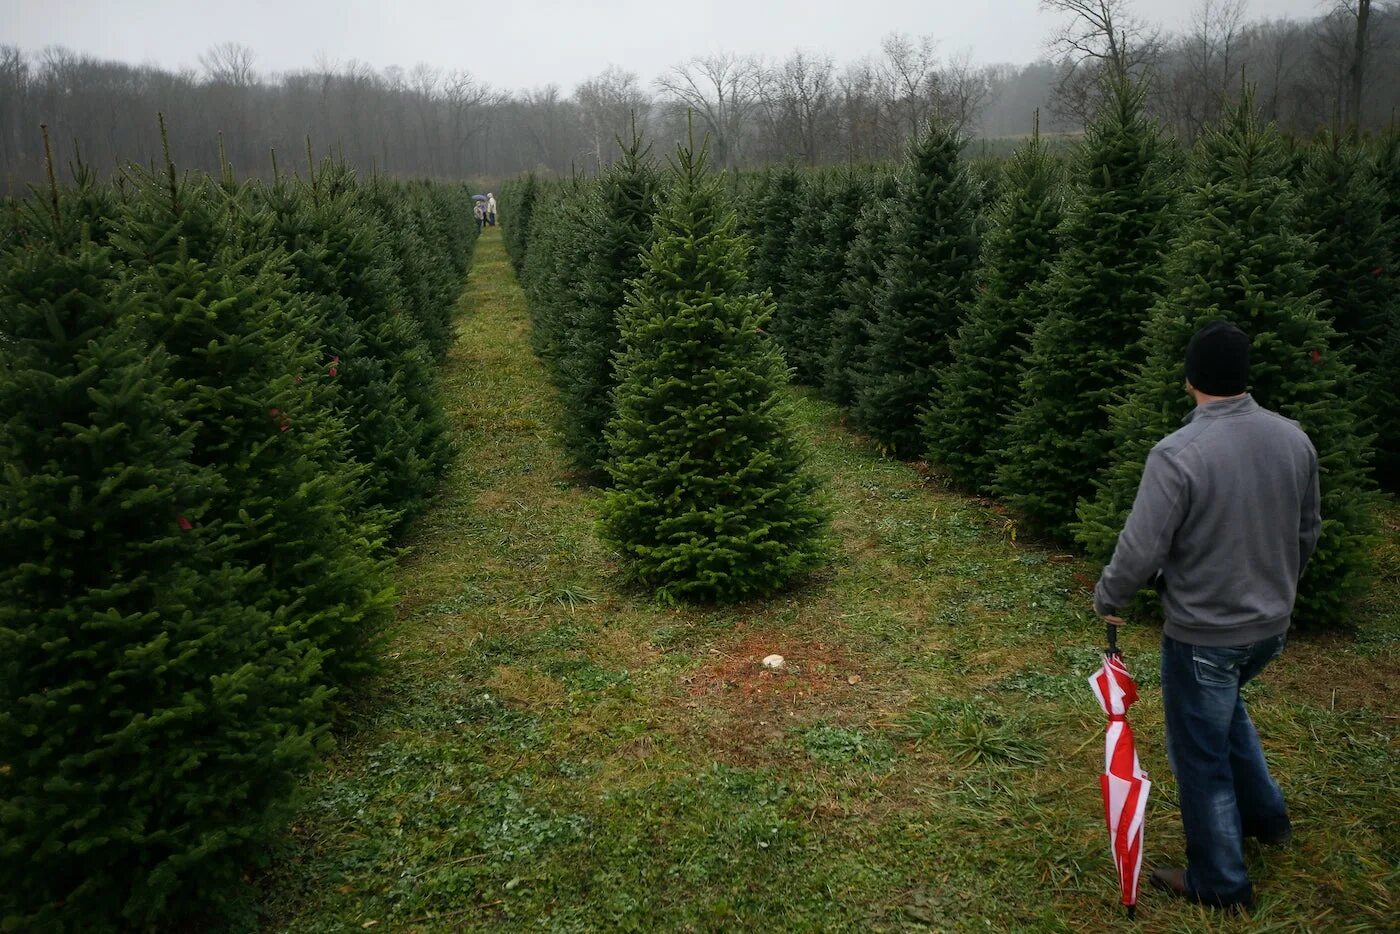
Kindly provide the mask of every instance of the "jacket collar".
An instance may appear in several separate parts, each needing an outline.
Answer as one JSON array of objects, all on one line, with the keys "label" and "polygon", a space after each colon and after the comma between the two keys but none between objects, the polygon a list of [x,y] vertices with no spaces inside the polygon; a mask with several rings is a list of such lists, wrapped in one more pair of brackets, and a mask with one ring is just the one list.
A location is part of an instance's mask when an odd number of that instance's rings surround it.
[{"label": "jacket collar", "polygon": [[1183,421],[1189,423],[1199,418],[1209,418],[1226,417],[1245,414],[1255,411],[1260,407],[1249,393],[1239,398],[1215,402],[1195,406]]}]

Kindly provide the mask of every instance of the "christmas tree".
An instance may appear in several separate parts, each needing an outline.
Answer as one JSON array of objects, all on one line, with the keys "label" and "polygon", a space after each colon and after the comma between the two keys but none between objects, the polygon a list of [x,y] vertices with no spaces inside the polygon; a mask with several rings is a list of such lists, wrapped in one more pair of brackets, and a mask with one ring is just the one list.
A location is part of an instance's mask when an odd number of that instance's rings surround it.
[{"label": "christmas tree", "polygon": [[809,278],[821,252],[822,221],[830,211],[825,175],[815,173],[799,179],[800,185],[794,213],[787,236],[787,249],[782,270],[778,277],[783,286],[775,292],[775,312],[767,330],[779,345],[797,381],[810,384],[816,369],[809,344],[812,339],[817,311],[810,303]]},{"label": "christmas tree", "polygon": [[604,502],[601,533],[625,558],[628,573],[665,599],[686,598],[732,600],[772,591],[821,562],[825,517],[785,400],[786,369],[779,350],[761,330],[773,306],[748,284],[745,241],[735,233],[735,213],[723,199],[719,182],[705,170],[705,153],[682,147],[677,152],[673,184],[657,217],[654,243],[645,255],[643,275],[629,296],[621,318],[623,350],[618,359],[617,413],[607,432],[613,485]]},{"label": "christmas tree", "polygon": [[761,198],[756,205],[756,218],[757,232],[750,255],[751,280],[757,287],[768,289],[775,301],[781,301],[787,287],[785,276],[788,255],[793,242],[793,228],[801,206],[803,181],[793,163],[785,163],[768,171]]},{"label": "christmas tree", "polygon": [[642,256],[651,244],[659,191],[659,178],[640,137],[634,136],[599,181],[596,210],[586,239],[590,252],[581,275],[579,296],[569,328],[568,347],[560,362],[565,415],[563,438],[576,464],[593,476],[604,473],[608,451],[604,431],[614,412],[612,394],[615,383],[614,358],[620,347],[618,316],[626,300],[628,283],[642,274]]},{"label": "christmas tree", "polygon": [[1070,176],[1075,182],[1061,237],[1062,252],[1042,291],[1045,313],[1034,330],[1019,395],[1007,429],[1008,443],[997,475],[996,490],[1033,528],[1059,538],[1067,537],[1077,501],[1091,491],[1092,478],[1106,466],[1113,446],[1105,406],[1114,399],[1145,356],[1140,338],[1152,304],[1162,288],[1162,264],[1170,231],[1173,183],[1155,122],[1143,113],[1144,86],[1114,81],[1079,147]]},{"label": "christmas tree", "polygon": [[1308,238],[1300,233],[1300,200],[1285,176],[1285,152],[1273,127],[1260,127],[1253,112],[1253,95],[1246,94],[1238,108],[1202,142],[1195,159],[1181,233],[1173,242],[1167,270],[1168,289],[1154,309],[1147,333],[1148,356],[1122,403],[1114,407],[1111,426],[1112,460],[1093,498],[1080,504],[1076,536],[1095,559],[1108,560],[1133,499],[1149,449],[1159,440],[1179,427],[1191,404],[1182,389],[1184,353],[1192,333],[1211,320],[1230,320],[1252,337],[1251,393],[1260,405],[1299,421],[1317,449],[1321,467],[1323,536],[1301,582],[1297,616],[1299,623],[1337,625],[1348,618],[1350,602],[1364,584],[1372,505],[1365,470],[1368,454],[1347,389],[1351,368],[1334,349],[1336,337],[1313,292],[1313,254]]},{"label": "christmas tree", "polygon": [[178,181],[172,165],[165,176],[134,175],[136,186],[113,240],[125,268],[124,287],[140,300],[142,324],[171,356],[170,375],[182,385],[182,414],[194,428],[192,462],[215,469],[222,481],[212,515],[239,533],[234,553],[264,574],[243,601],[273,613],[288,632],[309,640],[325,654],[324,673],[329,685],[343,684],[371,669],[376,639],[391,618],[391,597],[384,560],[373,555],[382,533],[381,522],[355,511],[363,470],[343,460],[351,441],[319,385],[337,379],[322,367],[323,349],[306,339],[316,325],[293,289],[288,258],[272,234],[271,218],[229,209],[223,195],[199,175]]},{"label": "christmas tree", "polygon": [[795,225],[785,278],[789,287],[783,300],[779,302],[772,330],[783,346],[798,381],[811,386],[820,385],[826,372],[825,363],[831,351],[845,270],[845,258],[856,233],[855,217],[866,188],[854,170],[843,168],[810,177],[805,189],[802,209]]},{"label": "christmas tree", "polygon": [[855,423],[900,457],[911,457],[923,451],[920,420],[934,389],[937,369],[947,361],[949,343],[974,293],[979,244],[978,195],[975,182],[959,155],[965,141],[951,124],[937,121],[911,146],[907,170],[901,179],[881,287],[876,294],[875,318],[869,333],[869,350],[856,377],[856,398],[852,413]]},{"label": "christmas tree", "polygon": [[726,172],[725,176],[733,193],[733,203],[737,216],[736,231],[748,241],[750,256],[762,237],[764,217],[761,210],[771,180],[771,170],[765,169],[760,171],[742,172]]},{"label": "christmas tree", "polygon": [[510,214],[502,213],[500,219],[505,247],[517,275],[522,272],[526,259],[532,216],[540,186],[533,173],[528,173],[524,179],[513,184],[502,193],[502,205]]},{"label": "christmas tree", "polygon": [[417,324],[407,312],[384,226],[363,204],[350,173],[328,164],[305,184],[294,185],[281,178],[258,192],[261,207],[269,213],[272,234],[289,255],[295,290],[312,305],[310,341],[320,346],[322,357],[312,370],[336,381],[339,393],[336,411],[349,431],[349,450],[354,459],[369,468],[364,478],[368,505],[388,510],[399,524],[421,510],[451,456],[431,353],[422,340]]},{"label": "christmas tree", "polygon": [[1038,292],[1059,253],[1058,229],[1065,210],[1060,167],[1040,138],[1037,127],[1032,139],[1011,157],[1003,174],[1002,191],[984,241],[978,294],[969,314],[951,343],[949,364],[942,370],[924,428],[930,459],[943,465],[961,486],[986,492],[994,478],[1009,408],[1018,395],[1030,335],[1042,313],[1043,304]]},{"label": "christmas tree", "polygon": [[1392,256],[1382,223],[1383,194],[1371,158],[1359,144],[1326,134],[1313,145],[1302,167],[1298,187],[1301,198],[1299,217],[1305,233],[1312,235],[1315,244],[1314,263],[1317,273],[1314,285],[1320,293],[1338,337],[1338,350],[1356,370],[1356,384],[1352,389],[1362,415],[1372,423],[1396,400],[1386,392],[1393,375],[1379,372],[1384,342],[1396,319],[1397,296],[1396,281],[1390,269]]},{"label": "christmas tree", "polygon": [[[1372,432],[1376,435],[1375,475],[1388,490],[1400,491],[1400,302],[1392,302],[1385,336],[1380,345],[1375,389],[1380,401],[1373,410]],[[1380,139],[1374,166],[1379,189],[1382,233],[1393,264],[1384,271],[1392,282],[1400,273],[1393,265],[1400,260],[1400,127],[1393,125]]]},{"label": "christmas tree", "polygon": [[828,349],[824,359],[823,395],[839,404],[850,405],[855,401],[855,378],[864,364],[877,297],[882,287],[892,222],[897,206],[898,175],[878,169],[865,183],[861,201],[857,203],[851,242],[847,249]]},{"label": "christmas tree", "polygon": [[534,204],[527,256],[522,268],[521,282],[528,299],[532,323],[531,341],[536,353],[549,365],[551,377],[558,383],[562,380],[559,367],[571,343],[570,331],[581,299],[582,278],[593,244],[592,223],[598,212],[596,184],[578,177],[567,181],[541,187]]},{"label": "christmas tree", "polygon": [[453,260],[453,254],[464,252],[457,246],[474,240],[474,234],[461,234],[459,238],[437,236],[436,221],[415,191],[377,177],[364,187],[364,203],[380,221],[386,234],[393,270],[402,287],[405,310],[415,321],[423,341],[436,361],[445,356],[453,337],[453,312],[462,286],[463,272]]},{"label": "christmas tree", "polygon": [[[318,650],[290,627],[276,601],[247,599],[266,585],[261,569],[246,562],[243,544],[264,532],[222,504],[230,485],[211,460],[227,453],[205,449],[211,429],[197,418],[179,360],[156,341],[149,292],[84,233],[82,197],[65,202],[55,194],[49,219],[36,216],[0,259],[0,437],[0,756],[0,917],[11,930],[172,929],[182,917],[217,911],[288,815],[292,792],[321,740],[326,697]],[[197,349],[204,377],[221,370],[225,358],[209,346]],[[167,247],[180,251],[177,231]]]}]

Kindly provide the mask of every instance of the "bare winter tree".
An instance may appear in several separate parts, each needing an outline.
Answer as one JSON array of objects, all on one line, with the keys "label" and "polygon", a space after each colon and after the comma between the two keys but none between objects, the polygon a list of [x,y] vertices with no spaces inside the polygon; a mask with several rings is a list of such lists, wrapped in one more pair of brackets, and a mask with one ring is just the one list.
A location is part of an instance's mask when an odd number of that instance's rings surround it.
[{"label": "bare winter tree", "polygon": [[980,116],[992,93],[992,88],[989,69],[976,67],[972,63],[969,49],[950,59],[943,71],[943,77],[940,83],[941,99],[940,108],[944,116],[955,124],[960,132],[968,132],[977,124]]},{"label": "bare winter tree", "polygon": [[1163,117],[1187,140],[1195,139],[1204,128],[1217,120],[1224,104],[1241,80],[1239,69],[1244,60],[1244,31],[1247,0],[1202,0],[1194,13],[1190,31],[1167,45],[1171,54],[1165,55],[1158,77],[1158,97]]},{"label": "bare winter tree", "polygon": [[752,58],[727,53],[696,59],[674,67],[656,81],[656,86],[675,104],[692,111],[701,118],[709,136],[716,164],[728,168],[737,167],[742,139],[748,119],[756,101],[761,64]]},{"label": "bare winter tree", "polygon": [[615,66],[611,66],[579,85],[574,94],[590,155],[596,167],[601,167],[611,162],[617,149],[614,141],[630,139],[633,125],[644,128],[650,115],[651,99],[642,87],[638,75]]},{"label": "bare winter tree", "polygon": [[914,38],[893,32],[882,40],[882,57],[876,67],[887,117],[885,128],[892,149],[896,149],[905,140],[919,132],[935,112],[939,88],[939,74],[936,42],[930,35]]},{"label": "bare winter tree", "polygon": [[755,88],[766,135],[764,154],[770,159],[794,157],[809,165],[816,165],[837,141],[837,86],[833,61],[830,56],[797,50],[778,66],[759,70]]},{"label": "bare winter tree", "polygon": [[1347,101],[1347,126],[1356,130],[1360,125],[1364,87],[1365,66],[1369,43],[1369,26],[1371,7],[1371,0],[1358,0],[1354,3],[1345,2],[1338,5],[1355,19],[1355,26],[1352,58],[1348,73],[1350,78]]},{"label": "bare winter tree", "polygon": [[1050,40],[1049,47],[1063,62],[1061,78],[1056,91],[1056,113],[1082,125],[1094,108],[1101,79],[1106,74],[1135,75],[1151,65],[1157,58],[1161,43],[1160,32],[1134,17],[1128,0],[1041,0],[1042,9],[1063,14],[1068,17],[1059,31]]},{"label": "bare winter tree", "polygon": [[254,68],[255,55],[252,49],[234,42],[216,44],[198,58],[209,81],[239,88],[247,87],[255,83],[257,77]]},{"label": "bare winter tree", "polygon": [[879,91],[879,81],[874,63],[867,57],[848,65],[837,79],[837,94],[839,98],[839,143],[835,151],[851,160],[875,160],[886,156],[881,130],[882,108]]}]

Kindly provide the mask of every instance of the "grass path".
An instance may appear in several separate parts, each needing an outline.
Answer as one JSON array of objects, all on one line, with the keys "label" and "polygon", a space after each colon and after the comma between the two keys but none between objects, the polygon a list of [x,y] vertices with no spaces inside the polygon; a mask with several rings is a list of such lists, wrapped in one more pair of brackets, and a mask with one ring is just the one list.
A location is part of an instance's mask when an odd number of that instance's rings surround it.
[{"label": "grass path", "polygon": [[[1085,611],[1092,569],[1071,557],[1013,541],[1010,527],[989,505],[943,492],[911,466],[886,460],[840,426],[836,408],[802,395],[797,410],[834,504],[840,551],[831,569],[787,597],[729,608],[663,608],[622,587],[593,530],[597,494],[572,482],[555,437],[558,402],[529,348],[525,307],[495,230],[480,245],[444,380],[459,456],[436,507],[416,528],[400,572],[401,608],[385,671],[366,692],[330,766],[312,781],[299,822],[264,884],[265,929],[294,931],[605,930],[1099,930],[1130,927],[1117,913],[1098,792],[1103,727],[1083,679],[1096,664],[1099,629]],[[1249,853],[1261,904],[1252,921],[1225,919],[1145,894],[1139,930],[1369,929],[1400,921],[1400,783],[1396,737],[1400,711],[1400,555],[1394,510],[1363,638],[1299,639],[1252,692],[1252,710],[1293,809],[1298,842],[1283,853]],[[1180,862],[1183,853],[1173,785],[1163,757],[1155,629],[1125,633],[1126,657],[1146,688],[1135,718],[1146,766],[1157,782],[1148,822],[1148,862]],[[765,672],[756,660],[774,651],[789,660],[784,673]]]}]

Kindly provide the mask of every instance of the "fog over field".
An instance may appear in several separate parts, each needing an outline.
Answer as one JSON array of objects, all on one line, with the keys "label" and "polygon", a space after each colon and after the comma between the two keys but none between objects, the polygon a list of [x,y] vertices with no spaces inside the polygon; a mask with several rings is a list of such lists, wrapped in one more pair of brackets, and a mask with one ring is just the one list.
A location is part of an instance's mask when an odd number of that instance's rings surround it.
[{"label": "fog over field", "polygon": [[99,170],[156,153],[155,112],[167,113],[179,162],[212,168],[220,131],[237,170],[266,174],[272,149],[334,148],[355,165],[401,175],[494,178],[529,169],[561,174],[605,164],[634,117],[648,135],[670,141],[680,137],[691,109],[725,166],[753,166],[791,158],[806,164],[890,158],[932,113],[951,115],[971,138],[1019,137],[1029,132],[1037,109],[1048,132],[1076,133],[1093,96],[1093,76],[1104,61],[1120,54],[1135,73],[1152,76],[1151,110],[1177,134],[1194,139],[1245,78],[1258,84],[1261,108],[1283,128],[1303,135],[1342,119],[1372,130],[1385,124],[1400,99],[1400,30],[1393,4],[1368,4],[1360,81],[1354,73],[1358,5],[1317,0],[1017,0],[993,4],[878,0],[862,4],[716,1],[676,8],[637,0],[530,0],[501,7],[427,0],[398,3],[247,0],[210,15],[203,6],[159,0],[113,4],[74,0],[7,0],[0,8],[0,171],[16,182],[42,177],[38,124],[48,124],[62,163],[78,148]]}]

